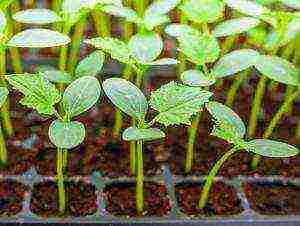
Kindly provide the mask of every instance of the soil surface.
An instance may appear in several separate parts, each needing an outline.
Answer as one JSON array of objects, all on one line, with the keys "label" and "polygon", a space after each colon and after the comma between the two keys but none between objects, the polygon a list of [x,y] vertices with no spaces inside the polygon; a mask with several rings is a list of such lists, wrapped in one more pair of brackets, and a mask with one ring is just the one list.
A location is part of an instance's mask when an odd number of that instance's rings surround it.
[{"label": "soil surface", "polygon": [[144,182],[144,212],[139,215],[136,210],[135,191],[135,184],[131,183],[118,183],[110,185],[105,188],[104,193],[106,199],[107,205],[106,209],[110,214],[118,216],[131,216],[166,216],[171,209],[171,204],[169,199],[167,193],[165,186],[156,183]]},{"label": "soil surface", "polygon": [[32,212],[38,215],[43,217],[56,216],[73,216],[75,217],[91,215],[97,211],[97,207],[95,189],[92,185],[82,182],[70,183],[65,182],[66,196],[66,211],[63,215],[59,213],[58,204],[58,193],[57,184],[53,182],[46,182],[35,185],[33,191],[30,208]]},{"label": "soil surface", "polygon": [[249,183],[245,185],[245,189],[246,195],[250,203],[251,208],[257,212],[261,214],[268,215],[300,215],[300,198],[299,194],[300,192],[300,188],[292,185],[272,184],[251,184]]},{"label": "soil surface", "polygon": [[220,182],[215,182],[211,190],[208,202],[205,208],[201,210],[197,207],[202,189],[201,184],[196,184],[192,183],[186,184],[180,184],[176,186],[176,194],[180,210],[189,216],[206,215],[206,216],[221,215],[235,215],[240,214],[243,210],[241,203],[236,194],[236,190],[232,187]]},{"label": "soil surface", "polygon": [[26,186],[22,185],[21,183],[9,180],[10,181],[0,181],[0,216],[10,216],[14,215],[18,213],[22,210],[22,203],[25,197],[27,191]]}]

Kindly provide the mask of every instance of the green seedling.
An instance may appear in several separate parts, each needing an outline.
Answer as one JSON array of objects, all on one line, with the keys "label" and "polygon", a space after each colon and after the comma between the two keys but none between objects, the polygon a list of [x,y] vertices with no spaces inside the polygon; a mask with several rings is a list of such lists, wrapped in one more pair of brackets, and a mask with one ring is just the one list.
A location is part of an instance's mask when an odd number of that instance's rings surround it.
[{"label": "green seedling", "polygon": [[[111,78],[104,81],[103,88],[106,94],[113,104],[136,121],[136,125],[126,129],[123,133],[123,139],[127,141],[137,141],[137,146],[135,156],[133,160],[136,167],[136,207],[138,212],[141,213],[144,211],[143,184],[143,142],[157,139],[164,138],[165,134],[160,130],[152,127],[155,123],[159,123],[165,126],[185,124],[190,124],[191,117],[196,114],[203,105],[208,102],[211,95],[213,94],[198,87],[191,87],[171,82],[163,86],[151,94],[150,103],[147,102],[146,98],[139,88],[127,80],[116,78]],[[149,104],[151,108],[152,108],[159,113],[148,123],[146,120]]]},{"label": "green seedling", "polygon": [[215,177],[218,173],[223,164],[231,157],[235,154],[245,150],[247,152],[273,158],[285,158],[295,156],[299,154],[299,150],[295,147],[285,143],[272,140],[264,139],[256,139],[248,141],[245,141],[244,138],[246,132],[246,128],[243,122],[238,115],[234,112],[228,107],[220,103],[216,102],[209,102],[206,107],[212,116],[215,122],[214,129],[213,127],[212,135],[218,137],[227,141],[234,146],[232,149],[224,154],[214,165],[210,171],[202,191],[198,206],[201,209],[205,207],[207,203],[209,197],[209,193]]},{"label": "green seedling", "polygon": [[[83,113],[92,107],[96,103],[100,96],[101,91],[101,87],[98,81],[95,77],[87,76],[81,77],[72,82],[66,89],[63,94],[52,84],[39,73],[37,74],[7,75],[6,78],[9,83],[10,84],[24,95],[20,102],[23,105],[34,109],[43,116],[51,117],[55,116],[57,118],[51,124],[49,130],[49,136],[50,140],[57,148],[57,175],[59,199],[59,209],[62,214],[65,210],[65,194],[63,170],[67,167],[67,152],[82,143],[85,137],[85,126],[80,122],[74,121],[73,118]],[[61,111],[56,110],[56,104],[61,104],[63,107]]]}]

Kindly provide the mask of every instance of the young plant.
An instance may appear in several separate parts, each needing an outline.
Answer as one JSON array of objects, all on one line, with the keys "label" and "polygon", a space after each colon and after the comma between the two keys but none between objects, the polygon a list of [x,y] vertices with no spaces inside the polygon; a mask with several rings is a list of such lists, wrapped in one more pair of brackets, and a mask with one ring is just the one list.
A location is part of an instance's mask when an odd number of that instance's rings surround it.
[{"label": "young plant", "polygon": [[[6,76],[7,81],[16,89],[21,92],[24,96],[20,103],[23,105],[34,109],[43,116],[51,117],[55,116],[57,118],[51,124],[49,130],[49,136],[50,140],[57,148],[57,174],[59,201],[59,209],[62,214],[65,210],[65,194],[63,170],[67,167],[67,152],[82,143],[85,137],[85,127],[81,122],[75,121],[72,119],[91,108],[96,103],[100,96],[101,90],[101,86],[96,78],[89,76],[85,76],[78,79],[71,83],[62,94],[56,89],[54,85],[47,80],[42,75],[38,73],[39,74],[9,75]],[[59,104],[63,107],[61,111],[56,110],[56,105]]]},{"label": "young plant", "polygon": [[246,132],[246,128],[243,122],[238,115],[234,112],[228,107],[220,103],[216,102],[210,102],[206,104],[206,107],[214,119],[215,123],[214,127],[211,134],[227,141],[233,145],[232,149],[225,153],[214,165],[210,171],[202,191],[198,206],[200,209],[204,208],[207,202],[209,197],[209,193],[215,177],[218,173],[223,164],[231,157],[239,152],[244,150],[251,153],[273,158],[285,158],[294,156],[299,154],[299,150],[295,147],[288,144],[272,140],[264,139],[256,139],[249,141],[245,141],[244,138]]},{"label": "young plant", "polygon": [[[146,98],[138,87],[126,80],[118,78],[111,78],[104,81],[103,88],[106,94],[113,104],[136,121],[135,125],[126,129],[123,133],[123,139],[127,141],[137,141],[137,146],[135,156],[133,160],[136,167],[135,171],[136,175],[136,204],[137,210],[140,214],[144,211],[143,182],[143,142],[146,141],[158,139],[165,137],[165,134],[157,128],[151,128],[155,123],[159,123],[165,126],[185,124],[190,124],[190,120],[193,115],[197,114],[203,105],[208,102],[211,95],[213,94],[198,87],[191,87],[171,82],[163,86],[151,94],[150,103],[148,104]],[[158,114],[147,124],[146,117],[148,110],[148,105],[158,112]]]}]

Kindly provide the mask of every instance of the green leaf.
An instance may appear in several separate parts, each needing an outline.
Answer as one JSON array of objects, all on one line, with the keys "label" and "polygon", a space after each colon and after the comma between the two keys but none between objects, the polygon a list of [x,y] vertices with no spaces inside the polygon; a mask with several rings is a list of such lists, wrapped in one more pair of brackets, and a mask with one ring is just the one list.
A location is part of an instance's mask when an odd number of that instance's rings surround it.
[{"label": "green leaf", "polygon": [[147,30],[152,31],[154,28],[170,21],[169,17],[166,15],[161,15],[154,14],[147,16],[143,21]]},{"label": "green leaf", "polygon": [[130,82],[124,79],[116,78],[111,78],[103,81],[103,89],[107,96],[112,102],[116,106],[121,110],[133,118],[139,120],[144,120],[148,109],[147,101],[144,95],[140,89]]},{"label": "green leaf", "polygon": [[163,42],[161,38],[158,34],[154,33],[148,33],[146,34],[138,34],[133,36],[130,40],[128,44],[131,54],[134,58],[137,61],[142,64],[146,64],[155,60],[161,53],[163,49]]},{"label": "green leaf", "polygon": [[208,34],[203,34],[200,36],[191,35],[185,34],[187,35],[181,36],[178,38],[180,51],[186,55],[188,59],[189,60],[197,65],[204,65],[202,64],[213,62],[218,59],[220,52],[220,48],[218,42],[216,38]]},{"label": "green leaf", "polygon": [[83,142],[85,137],[85,129],[84,125],[80,122],[61,122],[58,120],[54,120],[56,121],[53,121],[49,128],[49,136],[50,140],[56,147],[64,149],[70,149],[74,148]]},{"label": "green leaf", "polygon": [[148,141],[155,140],[163,138],[165,138],[165,133],[162,131],[156,128],[152,128],[140,129],[132,127],[129,127],[124,131],[122,136],[123,140],[130,141],[141,141],[139,140]]},{"label": "green leaf", "polygon": [[281,2],[287,6],[295,9],[300,10],[300,1],[298,0],[280,0]]},{"label": "green leaf", "polygon": [[6,76],[7,81],[16,89],[26,96],[20,101],[21,104],[35,109],[41,114],[51,115],[54,114],[54,105],[60,101],[61,97],[60,92],[56,89],[54,85],[47,80],[40,74],[25,74],[23,75],[18,74],[10,75]]},{"label": "green leaf", "polygon": [[104,51],[106,53],[110,54],[111,58],[115,59],[123,63],[128,64],[130,61],[130,57],[131,57],[129,48],[128,48],[127,44],[122,41],[119,40],[114,38],[96,38],[92,39],[89,39],[84,41],[84,43],[89,44],[100,50]]},{"label": "green leaf", "polygon": [[213,31],[213,35],[216,37],[221,37],[228,36],[245,32],[257,26],[260,22],[260,20],[250,17],[242,17],[235,19],[227,20],[217,25]]},{"label": "green leaf", "polygon": [[122,6],[122,0],[98,0],[100,4],[105,5],[111,5]]},{"label": "green leaf", "polygon": [[265,13],[269,12],[269,10],[263,6],[259,4],[249,0],[224,0],[225,3],[230,7],[244,14],[251,16],[258,17]]},{"label": "green leaf", "polygon": [[291,145],[281,142],[271,140],[263,139],[256,139],[249,142],[248,143],[246,150],[249,152],[253,152],[253,153],[267,157],[270,157],[283,158],[295,156],[299,154],[299,150],[295,147]]},{"label": "green leaf", "polygon": [[213,101],[206,104],[206,107],[214,119],[217,125],[215,127],[213,131],[213,134],[218,136],[220,137],[220,134],[225,134],[225,136],[220,138],[224,138],[230,142],[236,143],[235,142],[235,141],[243,138],[246,132],[246,128],[242,120],[241,119],[233,110],[226,106],[218,102]]},{"label": "green leaf", "polygon": [[62,12],[66,14],[73,13],[78,13],[82,7],[82,5],[81,0],[63,0],[62,5]]},{"label": "green leaf", "polygon": [[260,54],[256,51],[251,49],[242,49],[240,50],[236,50],[229,53],[224,56],[217,62],[212,71],[212,73],[215,77],[220,78],[221,78],[235,74],[255,65],[255,64],[259,58]]},{"label": "green leaf", "polygon": [[67,87],[63,95],[63,101],[65,109],[70,118],[74,117],[86,111],[92,107],[98,100],[101,94],[101,88],[100,84],[96,78],[91,76],[83,76],[85,77],[78,78]]},{"label": "green leaf", "polygon": [[286,60],[282,58],[275,56],[261,55],[258,59],[255,65],[256,68],[264,75],[278,82],[283,83],[288,85],[292,85],[299,86],[300,82],[300,75],[299,71],[293,64]]},{"label": "green leaf", "polygon": [[39,29],[35,28],[37,29],[29,29],[21,32],[12,37],[10,41],[7,44],[7,46],[17,47],[34,48],[43,48],[59,46],[66,45],[72,40],[67,36],[59,32],[46,29]]},{"label": "green leaf", "polygon": [[201,71],[197,70],[187,70],[181,74],[181,81],[185,84],[190,86],[201,87],[209,86],[213,85],[216,81],[215,79],[207,76]]},{"label": "green leaf", "polygon": [[184,85],[178,84],[174,81],[162,86],[162,87],[151,94],[151,100],[150,104],[152,108],[160,113],[155,117],[155,121],[165,125],[164,126],[185,124],[190,125],[190,120],[192,116],[199,112],[205,103],[209,102],[210,98],[213,94],[198,87],[192,87]]},{"label": "green leaf", "polygon": [[13,19],[20,23],[31,24],[39,24],[37,25],[49,24],[58,22],[62,20],[63,19],[54,12],[54,11],[47,9],[28,9],[26,10],[20,11],[13,15]]},{"label": "green leaf", "polygon": [[136,23],[140,23],[141,21],[141,19],[140,19],[135,11],[131,9],[126,7],[122,7],[114,5],[106,5],[101,8],[103,11],[111,15],[118,17],[124,18],[126,21]]},{"label": "green leaf", "polygon": [[197,30],[188,25],[182,24],[171,24],[166,27],[165,31],[169,36],[177,38],[186,34],[195,35],[195,36],[199,36],[201,33]]},{"label": "green leaf", "polygon": [[9,94],[9,92],[7,88],[5,87],[0,87],[0,107],[2,107],[6,100]]},{"label": "green leaf", "polygon": [[151,15],[159,15],[166,14],[177,6],[177,4],[179,4],[181,0],[156,0],[146,9],[145,13],[145,17],[151,17]]},{"label": "green leaf", "polygon": [[4,12],[0,10],[0,34],[4,32],[6,28],[7,22],[6,17]]},{"label": "green leaf", "polygon": [[185,1],[180,7],[180,8],[184,13],[187,17],[190,20],[197,23],[210,23],[214,22],[220,18],[224,16],[223,15],[225,8],[223,1],[219,0],[188,0],[190,1]]},{"label": "green leaf", "polygon": [[157,66],[170,65],[174,65],[178,64],[178,61],[176,59],[172,58],[164,58],[148,63],[147,64],[147,65],[152,66]]},{"label": "green leaf", "polygon": [[75,72],[75,76],[76,78],[86,76],[95,76],[99,73],[100,73],[103,67],[104,62],[105,58],[103,52],[99,51],[95,51],[89,55],[81,61],[79,63],[76,68]]},{"label": "green leaf", "polygon": [[69,84],[74,81],[73,80],[72,75],[68,73],[63,71],[57,70],[51,69],[53,70],[45,70],[42,72],[40,72],[43,77],[49,81],[54,83],[65,84]]}]

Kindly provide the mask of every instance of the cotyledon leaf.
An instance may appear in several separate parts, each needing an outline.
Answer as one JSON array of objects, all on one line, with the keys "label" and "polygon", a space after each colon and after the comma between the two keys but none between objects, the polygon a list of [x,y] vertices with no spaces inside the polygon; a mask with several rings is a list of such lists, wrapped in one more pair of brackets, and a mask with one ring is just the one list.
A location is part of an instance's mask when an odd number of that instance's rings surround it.
[{"label": "cotyledon leaf", "polygon": [[51,124],[49,128],[49,132],[48,132],[50,140],[56,147],[64,149],[70,149],[74,148],[83,142],[83,141],[85,137],[85,129],[84,125],[80,122],[70,121],[72,122],[61,122],[58,120],[54,120]]},{"label": "cotyledon leaf", "polygon": [[184,24],[174,24],[176,23],[168,25],[165,29],[165,31],[169,36],[177,38],[178,37],[186,35],[184,34],[189,34],[194,35],[196,36],[202,34],[196,29],[195,29],[188,25]]},{"label": "cotyledon leaf", "polygon": [[33,24],[39,24],[37,25],[48,24],[58,22],[62,20],[62,18],[57,14],[53,11],[48,9],[41,9],[35,8],[37,9],[29,9],[21,11],[18,12],[13,15],[14,20],[15,20],[20,23]]},{"label": "cotyledon leaf", "polygon": [[133,127],[129,127],[124,131],[122,136],[123,140],[130,141],[140,141],[138,140],[148,141],[160,139],[165,137],[165,133],[162,131],[156,128],[141,128],[143,129]]},{"label": "cotyledon leaf", "polygon": [[269,10],[265,7],[253,1],[247,0],[224,0],[225,3],[230,7],[244,14],[251,16],[258,17],[265,13],[269,12]]},{"label": "cotyledon leaf", "polygon": [[96,76],[102,69],[104,63],[105,57],[103,52],[99,51],[95,51],[89,55],[85,58],[79,62],[75,70],[75,77],[92,76]]},{"label": "cotyledon leaf", "polygon": [[2,107],[2,106],[5,102],[8,96],[9,92],[7,88],[5,87],[0,87],[0,107]]},{"label": "cotyledon leaf", "polygon": [[150,16],[151,18],[151,15],[156,14],[156,15],[159,14],[159,15],[166,14],[171,10],[176,7],[176,5],[182,0],[156,0],[146,9],[145,14],[146,17]]},{"label": "cotyledon leaf", "polygon": [[0,12],[0,36],[2,32],[3,33],[6,28],[7,21],[5,15],[5,14],[1,9]]}]

